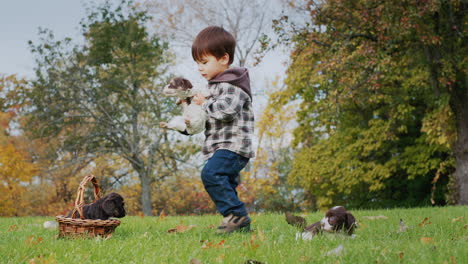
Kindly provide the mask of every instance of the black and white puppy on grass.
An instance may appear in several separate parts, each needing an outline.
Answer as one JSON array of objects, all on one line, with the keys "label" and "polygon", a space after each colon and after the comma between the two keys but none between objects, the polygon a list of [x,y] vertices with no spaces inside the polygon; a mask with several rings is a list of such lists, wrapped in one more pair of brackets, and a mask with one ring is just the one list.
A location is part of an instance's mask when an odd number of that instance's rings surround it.
[{"label": "black and white puppy on grass", "polygon": [[296,239],[311,240],[314,236],[318,234],[322,234],[323,231],[332,233],[341,232],[347,235],[352,236],[355,228],[357,228],[357,223],[355,217],[342,206],[335,206],[327,211],[324,218],[319,221],[307,226],[305,219],[299,216],[295,216],[288,213],[286,213],[286,219],[289,224],[293,225],[302,229],[302,232],[296,234]]},{"label": "black and white puppy on grass", "polygon": [[[97,200],[96,202],[89,204],[83,206],[83,211],[84,219],[95,219],[106,220],[112,217],[123,218],[126,214],[124,206],[124,198],[117,193],[113,192],[104,197]],[[71,218],[73,210],[66,216]],[[80,218],[80,215],[77,211],[75,217]]]},{"label": "black and white puppy on grass", "polygon": [[181,77],[173,78],[168,85],[164,87],[163,94],[170,97],[178,97],[177,104],[181,104],[183,108],[182,115],[173,117],[169,122],[160,122],[160,127],[179,131],[184,134],[193,135],[202,132],[205,128],[207,118],[207,114],[200,104],[199,105],[192,103],[192,99],[196,94],[200,93],[206,98],[210,98],[210,92],[206,86],[200,86],[194,87],[190,81]]}]

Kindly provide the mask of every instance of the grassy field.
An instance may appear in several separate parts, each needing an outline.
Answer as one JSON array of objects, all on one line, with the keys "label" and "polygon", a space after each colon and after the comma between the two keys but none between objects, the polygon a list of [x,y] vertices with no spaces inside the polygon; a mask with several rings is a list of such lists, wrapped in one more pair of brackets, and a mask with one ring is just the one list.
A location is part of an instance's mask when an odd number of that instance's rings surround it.
[{"label": "grassy field", "polygon": [[[43,223],[54,218],[48,217],[0,218],[0,263],[244,263],[248,260],[254,260],[258,263],[445,263],[468,263],[468,206],[463,207],[450,207],[376,210],[352,210],[359,223],[355,239],[338,235],[328,235],[318,236],[309,241],[295,240],[295,227],[287,225],[283,214],[260,214],[252,215],[254,232],[248,233],[239,233],[228,235],[217,235],[214,228],[220,221],[220,216],[185,216],[160,218],[156,217],[125,217],[111,239],[56,239],[58,231],[45,229]],[[322,219],[323,213],[302,214],[310,223]],[[404,232],[399,232],[399,219],[403,219],[408,228]],[[343,249],[340,253],[331,253],[341,245]],[[178,228],[179,232],[167,232],[174,228]]]}]

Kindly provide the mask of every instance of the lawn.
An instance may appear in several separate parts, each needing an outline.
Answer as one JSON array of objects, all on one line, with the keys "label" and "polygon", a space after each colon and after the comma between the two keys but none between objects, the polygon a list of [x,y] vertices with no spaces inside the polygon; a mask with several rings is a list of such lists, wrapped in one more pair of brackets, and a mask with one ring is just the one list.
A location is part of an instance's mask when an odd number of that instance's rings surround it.
[{"label": "lawn", "polygon": [[[111,239],[57,239],[58,230],[48,230],[43,227],[44,221],[54,220],[53,217],[0,218],[0,263],[240,263],[248,263],[247,259],[258,261],[250,263],[440,263],[468,263],[468,206],[378,210],[352,210],[359,224],[355,238],[339,235],[326,235],[314,237],[311,241],[295,240],[296,229],[286,223],[284,214],[252,214],[254,232],[225,235],[217,235],[214,228],[220,221],[220,217],[211,215],[201,216],[153,217],[125,217]],[[302,215],[311,223],[323,218],[323,213],[315,212]],[[401,232],[399,222],[402,218],[408,228]],[[338,246],[344,249],[338,253],[333,253]],[[176,233],[167,231],[171,229],[177,229]]]}]

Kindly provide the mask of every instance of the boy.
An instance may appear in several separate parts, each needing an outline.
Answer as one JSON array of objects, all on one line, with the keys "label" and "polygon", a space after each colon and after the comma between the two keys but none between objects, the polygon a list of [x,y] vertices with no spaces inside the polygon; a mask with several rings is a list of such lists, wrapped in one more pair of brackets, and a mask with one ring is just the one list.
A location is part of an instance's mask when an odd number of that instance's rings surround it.
[{"label": "boy", "polygon": [[252,140],[254,120],[249,76],[246,68],[229,68],[233,61],[236,42],[233,36],[221,27],[212,26],[206,28],[199,33],[192,44],[192,57],[197,62],[199,72],[208,82],[211,97],[207,98],[198,93],[192,101],[202,106],[208,114],[205,131],[205,141],[202,149],[206,162],[201,174],[204,186],[217,208],[224,218],[216,233],[230,233],[236,231],[249,231],[251,221],[247,213],[244,203],[239,200],[236,190],[238,183],[237,179],[240,172],[254,155],[252,148]]}]

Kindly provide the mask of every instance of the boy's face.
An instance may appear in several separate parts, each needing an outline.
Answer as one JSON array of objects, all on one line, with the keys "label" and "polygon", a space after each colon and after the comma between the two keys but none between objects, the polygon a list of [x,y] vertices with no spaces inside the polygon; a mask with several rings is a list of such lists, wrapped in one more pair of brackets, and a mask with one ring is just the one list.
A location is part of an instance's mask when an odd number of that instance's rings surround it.
[{"label": "boy's face", "polygon": [[230,55],[226,54],[224,56],[218,59],[215,56],[211,55],[206,55],[199,61],[197,61],[198,69],[200,73],[206,80],[210,80],[212,79],[220,73],[229,68],[229,56]]}]

